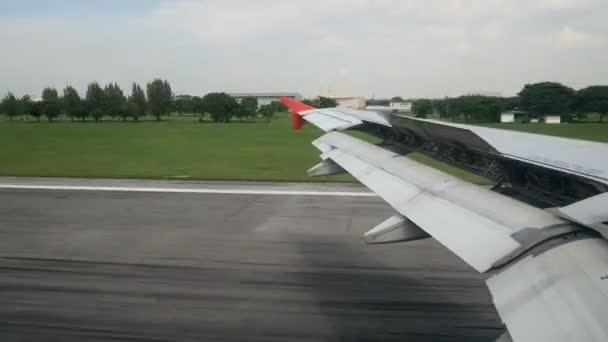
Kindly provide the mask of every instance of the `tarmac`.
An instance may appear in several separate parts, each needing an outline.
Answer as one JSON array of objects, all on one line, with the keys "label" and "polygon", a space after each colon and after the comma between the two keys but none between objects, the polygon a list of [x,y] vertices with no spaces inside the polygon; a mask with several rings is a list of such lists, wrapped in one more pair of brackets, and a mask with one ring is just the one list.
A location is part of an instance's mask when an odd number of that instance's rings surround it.
[{"label": "tarmac", "polygon": [[504,330],[482,276],[433,239],[403,244],[368,246],[360,241],[363,233],[395,213],[380,199],[357,185],[325,184],[252,183],[0,178],[0,341],[106,341],[111,340],[152,341],[494,341]]}]

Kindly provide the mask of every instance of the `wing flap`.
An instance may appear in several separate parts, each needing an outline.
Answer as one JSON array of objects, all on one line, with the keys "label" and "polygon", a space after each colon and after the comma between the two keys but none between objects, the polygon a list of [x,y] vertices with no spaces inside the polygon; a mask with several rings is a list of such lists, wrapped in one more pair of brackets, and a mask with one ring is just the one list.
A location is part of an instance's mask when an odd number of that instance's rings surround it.
[{"label": "wing flap", "polygon": [[608,327],[606,323],[608,298],[608,283],[605,279],[606,270],[605,266],[608,262],[608,242],[602,239],[584,239],[566,244],[535,256],[531,255],[523,259],[496,275],[486,280],[499,313],[514,340],[521,341],[605,341],[608,334]]},{"label": "wing flap", "polygon": [[[426,194],[418,188],[386,172],[373,167],[352,156],[338,152],[331,152],[329,157],[381,197],[401,214],[408,218],[480,272],[485,272],[497,261],[517,249],[520,245],[507,234],[503,233],[505,229],[482,217],[430,194]],[[487,244],[493,248],[483,248],[479,246],[482,241]],[[456,227],[465,229],[455,229]]]},{"label": "wing flap", "polygon": [[440,121],[407,117],[399,117],[397,126],[406,128],[419,136],[432,140],[458,144],[472,149],[501,155],[507,158],[584,177],[608,184],[608,159],[596,157],[608,154],[608,144],[567,138],[528,133],[502,129],[444,122]]},{"label": "wing flap", "polygon": [[460,180],[407,158],[339,132],[330,132],[314,143],[333,147],[323,156],[334,161],[369,188],[380,196],[396,210],[431,235],[477,270],[483,272],[489,270],[494,263],[508,256],[524,244],[515,238],[517,232],[527,229],[539,229],[566,222],[551,214]]}]

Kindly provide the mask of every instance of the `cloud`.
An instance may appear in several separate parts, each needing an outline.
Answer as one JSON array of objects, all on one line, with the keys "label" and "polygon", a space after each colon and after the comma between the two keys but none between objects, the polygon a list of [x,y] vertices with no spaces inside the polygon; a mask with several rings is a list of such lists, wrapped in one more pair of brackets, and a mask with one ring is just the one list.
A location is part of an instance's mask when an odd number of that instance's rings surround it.
[{"label": "cloud", "polygon": [[[184,1],[161,1],[156,7],[119,16],[95,15],[80,16],[67,14],[43,17],[0,19],[0,39],[3,43],[3,52],[0,56],[0,93],[8,90],[35,95],[46,85],[61,87],[69,83],[83,90],[89,80],[104,82],[116,81],[127,88],[132,81],[144,82],[156,76],[172,80],[177,92],[200,94],[210,91],[300,91],[311,96],[326,88],[335,93],[385,96],[400,95],[407,97],[456,95],[474,90],[496,89],[505,94],[514,94],[522,84],[539,79],[548,79],[575,84],[600,82],[606,79],[606,61],[595,57],[607,54],[606,37],[608,25],[602,15],[608,8],[608,4],[591,0],[425,0],[226,0]],[[559,62],[574,66],[567,71]]]},{"label": "cloud", "polygon": [[300,0],[290,1],[265,0],[257,1],[233,0],[219,1],[191,1],[165,1],[159,8],[143,18],[142,22],[146,22],[163,27],[167,25],[184,33],[189,33],[207,42],[224,43],[236,40],[243,40],[267,34],[275,35],[279,33],[287,34],[294,31],[301,31],[304,26],[309,30],[315,31],[315,25],[329,17],[338,16],[346,16],[363,12],[368,6],[367,0],[304,1]]},{"label": "cloud", "polygon": [[560,30],[557,34],[557,41],[560,47],[571,49],[576,48],[595,48],[608,47],[608,35],[603,35],[595,34],[577,30],[571,27],[567,26]]},{"label": "cloud", "polygon": [[592,7],[597,4],[601,0],[539,0],[535,1],[529,1],[536,4],[537,8],[544,9],[560,10],[577,9],[587,9]]}]

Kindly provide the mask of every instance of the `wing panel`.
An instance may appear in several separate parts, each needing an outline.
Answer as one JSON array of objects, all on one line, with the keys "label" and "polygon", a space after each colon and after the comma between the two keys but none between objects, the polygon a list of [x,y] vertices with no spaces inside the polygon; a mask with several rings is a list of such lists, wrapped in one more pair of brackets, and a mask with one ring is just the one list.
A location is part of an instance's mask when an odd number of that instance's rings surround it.
[{"label": "wing panel", "polygon": [[[488,269],[497,261],[519,247],[519,243],[512,239],[508,229],[464,208],[425,192],[420,188],[396,176],[363,161],[339,149],[334,149],[327,156],[346,170],[379,195],[396,210],[426,231],[476,269],[482,272]],[[480,248],[481,242],[493,248]],[[413,168],[415,173],[425,172],[421,169]]]},{"label": "wing panel", "polygon": [[515,238],[519,231],[540,230],[557,225],[562,226],[567,223],[551,214],[516,201],[483,188],[475,186],[409,159],[339,132],[330,132],[316,141],[332,148],[324,157],[331,159],[379,195],[396,210],[426,231],[480,272],[485,272],[495,263],[522,247],[524,242]]},{"label": "wing panel", "polygon": [[404,205],[401,213],[412,220],[440,242],[480,272],[488,270],[501,256],[505,256],[519,247],[519,243],[510,237],[506,228],[495,222],[455,204],[427,193],[423,193],[410,202]]},{"label": "wing panel", "polygon": [[512,159],[585,177],[608,184],[608,159],[596,157],[608,154],[608,144],[536,134],[493,128],[451,123],[407,117],[394,117],[395,125],[411,130],[423,138],[457,144],[482,151],[499,154]]},{"label": "wing panel", "polygon": [[360,125],[363,123],[362,121],[352,117],[346,116],[334,116],[325,114],[325,113],[315,111],[307,114],[303,116],[305,120],[315,125],[325,131],[341,130]]},{"label": "wing panel", "polygon": [[572,242],[547,251],[539,255],[525,258],[498,274],[486,280],[499,313],[515,341],[608,341],[608,282],[603,279],[606,272],[605,266],[608,262],[608,242],[602,239],[586,239]]},{"label": "wing panel", "polygon": [[[332,147],[357,158],[427,192],[469,209],[474,212],[498,222],[507,228],[510,235],[524,228],[532,228],[541,229],[545,227],[562,224],[566,222],[552,214],[464,181],[400,155],[381,148],[339,132],[332,132],[318,139],[315,143],[320,142]],[[513,211],[519,214],[513,216]]]}]

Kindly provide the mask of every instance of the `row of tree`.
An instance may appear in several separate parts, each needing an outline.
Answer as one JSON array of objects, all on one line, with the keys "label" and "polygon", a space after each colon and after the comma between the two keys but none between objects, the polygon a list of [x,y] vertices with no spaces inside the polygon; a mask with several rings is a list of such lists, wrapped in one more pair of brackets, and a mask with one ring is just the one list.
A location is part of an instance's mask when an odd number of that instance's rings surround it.
[{"label": "row of tree", "polygon": [[337,107],[337,103],[336,99],[332,98],[325,97],[319,96],[319,97],[312,99],[306,99],[302,101],[303,103],[316,108],[332,108]]},{"label": "row of tree", "polygon": [[[168,81],[156,79],[146,85],[146,92],[135,82],[128,97],[115,82],[102,87],[96,82],[89,84],[83,99],[72,86],[65,87],[61,96],[55,88],[44,88],[40,101],[33,101],[28,95],[18,99],[10,92],[0,102],[0,112],[12,118],[19,114],[28,114],[38,119],[44,115],[51,121],[62,113],[74,120],[79,119],[83,121],[89,118],[99,121],[105,116],[126,120],[130,118],[137,120],[148,113],[158,119],[173,112],[184,113],[208,114],[215,122],[227,122],[233,118],[246,119],[260,115],[269,118],[276,112],[287,111],[286,107],[277,102],[258,107],[257,98],[244,98],[240,102],[226,93],[211,93],[202,97],[185,95],[175,96]],[[496,97],[476,95],[467,95],[454,98],[434,99],[419,99],[414,101],[412,110],[417,117],[425,117],[434,113],[445,119],[472,122],[499,122],[501,113],[516,109],[526,113],[529,118],[536,118],[546,115],[561,115],[563,121],[571,121],[575,119],[584,119],[588,113],[598,113],[602,121],[608,114],[608,86],[592,86],[577,91],[560,83],[543,82],[526,85],[516,97]],[[321,108],[336,107],[336,99],[321,97],[303,101],[314,107]]]},{"label": "row of tree", "polygon": [[48,87],[43,90],[40,101],[34,101],[27,95],[17,99],[11,92],[4,96],[0,105],[1,112],[11,119],[15,116],[22,114],[29,115],[39,120],[42,116],[46,116],[48,120],[52,121],[62,113],[74,120],[85,120],[90,117],[96,121],[100,121],[105,116],[125,119],[130,118],[137,120],[149,113],[153,115],[158,119],[169,112],[173,98],[170,84],[166,81],[157,79],[147,84],[146,94],[136,82],[132,86],[131,95],[126,96],[117,83],[111,83],[103,87],[96,82],[89,83],[83,99],[74,87],[66,86],[61,94],[54,88]]},{"label": "row of tree", "polygon": [[226,93],[211,93],[202,97],[186,95],[174,96],[171,86],[167,80],[156,79],[151,82],[147,83],[145,92],[139,84],[133,83],[130,96],[126,96],[118,84],[114,83],[107,84],[103,87],[96,82],[88,84],[84,98],[71,86],[64,87],[62,95],[54,88],[44,88],[40,101],[33,101],[29,95],[18,98],[12,93],[6,94],[0,104],[0,113],[7,115],[11,119],[18,115],[29,115],[39,120],[44,115],[51,122],[62,113],[74,120],[86,121],[89,117],[96,121],[100,121],[105,117],[120,118],[125,121],[130,118],[137,121],[142,117],[149,114],[160,120],[164,116],[176,112],[181,114],[186,113],[198,114],[202,117],[207,113],[215,122],[227,122],[233,118],[244,119],[252,118],[261,115],[269,119],[276,112],[287,111],[286,107],[279,102],[275,102],[259,107],[257,99],[252,97],[242,99],[240,102]]},{"label": "row of tree", "polygon": [[413,102],[412,112],[418,117],[425,117],[434,113],[445,119],[456,120],[463,120],[469,122],[500,122],[500,113],[513,110],[518,110],[526,114],[528,118],[537,118],[547,115],[560,115],[563,121],[571,122],[576,119],[585,119],[588,114],[593,113],[599,114],[601,120],[608,116],[608,86],[591,86],[577,91],[560,83],[548,82],[527,84],[516,97],[496,97],[476,95],[467,95],[454,98],[434,99],[420,99]]},{"label": "row of tree", "polygon": [[275,101],[260,106],[256,97],[246,97],[238,101],[233,97],[225,93],[211,93],[202,97],[186,95],[182,95],[176,96],[173,102],[173,109],[177,114],[194,113],[202,115],[208,113],[213,121],[220,122],[226,122],[234,118],[241,119],[249,119],[254,118],[260,115],[268,119],[272,117],[274,113],[287,111],[287,109],[282,103]]}]

